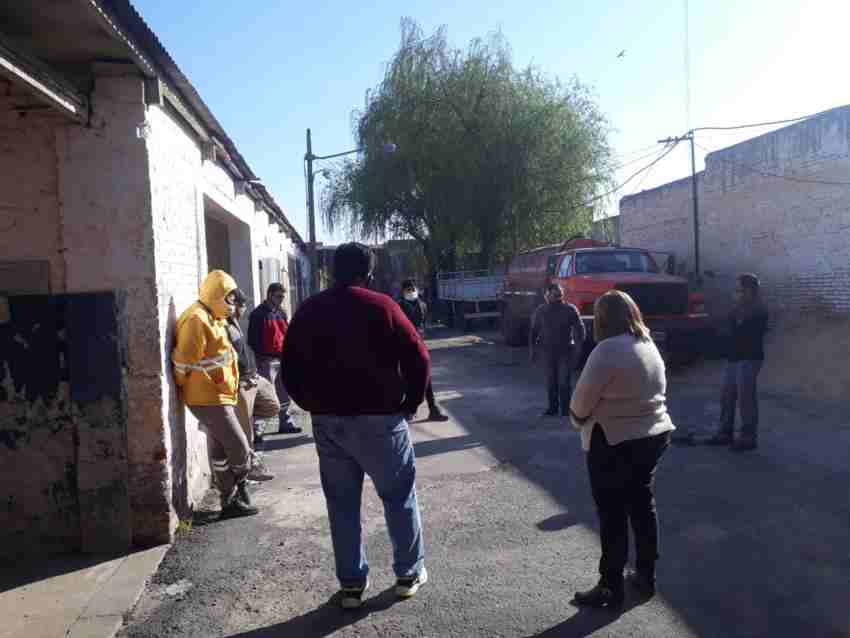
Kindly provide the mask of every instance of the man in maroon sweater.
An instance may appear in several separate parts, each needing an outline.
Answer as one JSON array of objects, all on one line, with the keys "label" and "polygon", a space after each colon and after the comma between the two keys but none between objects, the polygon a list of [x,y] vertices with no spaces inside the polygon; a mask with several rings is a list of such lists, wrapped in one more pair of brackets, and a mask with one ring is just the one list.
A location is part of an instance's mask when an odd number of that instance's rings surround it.
[{"label": "man in maroon sweater", "polygon": [[288,330],[282,358],[282,378],[293,400],[312,414],[313,432],[319,459],[321,480],[326,499],[338,578],[341,585],[339,600],[344,608],[358,608],[368,584],[369,569],[361,539],[361,496],[364,474],[369,474],[384,505],[385,517],[393,548],[397,595],[404,598],[414,595],[427,580],[420,517],[415,488],[415,460],[405,415],[414,413],[423,400],[431,366],[425,345],[412,324],[391,297],[366,289],[373,267],[372,253],[362,244],[343,244],[334,254],[334,287],[306,300],[295,314]]}]

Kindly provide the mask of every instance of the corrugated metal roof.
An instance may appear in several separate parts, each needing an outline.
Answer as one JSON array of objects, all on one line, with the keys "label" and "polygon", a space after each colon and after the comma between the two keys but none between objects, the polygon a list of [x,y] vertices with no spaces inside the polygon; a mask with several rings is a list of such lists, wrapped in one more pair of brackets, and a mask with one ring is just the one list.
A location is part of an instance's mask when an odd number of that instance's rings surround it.
[{"label": "corrugated metal roof", "polygon": [[[218,139],[225,148],[244,179],[249,180],[258,179],[222,126],[190,81],[181,70],[153,31],[129,0],[90,0],[93,4],[105,10],[117,19],[131,40],[149,59],[154,68],[142,69],[147,75],[158,75],[165,79],[180,96],[214,137]],[[305,243],[284,212],[264,186],[253,185],[259,191],[265,203],[291,232],[296,243],[304,249]]]}]

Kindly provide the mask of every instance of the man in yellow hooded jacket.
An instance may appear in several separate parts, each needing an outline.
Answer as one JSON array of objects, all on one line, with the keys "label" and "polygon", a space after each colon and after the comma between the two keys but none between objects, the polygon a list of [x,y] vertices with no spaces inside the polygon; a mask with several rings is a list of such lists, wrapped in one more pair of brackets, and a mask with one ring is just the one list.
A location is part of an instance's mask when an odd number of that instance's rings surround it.
[{"label": "man in yellow hooded jacket", "polygon": [[200,289],[199,299],[179,317],[176,327],[176,346],[172,354],[175,378],[184,401],[206,431],[212,468],[216,484],[221,494],[221,518],[227,518],[256,514],[259,510],[252,504],[246,481],[250,466],[250,449],[236,413],[238,399],[239,377],[237,357],[227,333],[226,324],[228,317],[234,312],[236,281],[222,270],[213,270],[205,279]]}]

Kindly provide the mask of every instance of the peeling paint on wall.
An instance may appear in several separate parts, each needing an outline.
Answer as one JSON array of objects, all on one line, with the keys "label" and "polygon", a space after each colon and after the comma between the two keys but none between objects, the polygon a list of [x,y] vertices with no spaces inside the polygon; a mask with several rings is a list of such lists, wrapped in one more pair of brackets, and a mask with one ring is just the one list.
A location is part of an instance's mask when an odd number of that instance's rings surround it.
[{"label": "peeling paint on wall", "polygon": [[8,321],[0,324],[0,513],[0,559],[36,552],[40,554],[73,550],[101,552],[127,550],[130,541],[126,427],[127,417],[125,354],[126,337],[123,295],[118,292],[76,295],[7,297]]}]

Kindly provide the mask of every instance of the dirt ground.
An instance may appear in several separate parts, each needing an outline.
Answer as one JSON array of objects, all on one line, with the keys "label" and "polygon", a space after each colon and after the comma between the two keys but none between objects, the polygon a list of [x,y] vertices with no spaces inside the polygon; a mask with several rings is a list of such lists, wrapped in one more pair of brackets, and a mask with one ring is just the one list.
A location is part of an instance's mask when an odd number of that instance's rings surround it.
[{"label": "dirt ground", "polygon": [[[630,598],[621,613],[578,609],[569,604],[575,589],[594,585],[599,548],[596,520],[578,437],[562,420],[538,417],[545,403],[541,370],[529,367],[526,350],[505,348],[493,333],[442,337],[430,340],[437,396],[453,420],[448,423],[412,422],[430,581],[415,599],[401,603],[393,598],[389,547],[379,501],[368,484],[364,496],[364,535],[372,567],[373,590],[363,612],[347,613],[326,604],[336,588],[328,528],[307,414],[297,417],[306,427],[303,435],[270,437],[267,458],[279,477],[257,489],[260,516],[218,523],[211,512],[198,512],[194,526],[177,541],[120,634],[125,638],[226,636],[244,638],[351,636],[500,637],[668,636],[675,637],[850,637],[847,585],[850,580],[849,546],[850,416],[835,403],[820,403],[767,389],[763,396],[761,446],[755,453],[740,454],[701,446],[674,446],[664,459],[657,479],[662,538],[658,596],[646,605]],[[713,361],[670,375],[669,407],[680,431],[710,432],[716,422],[722,365]]]}]

